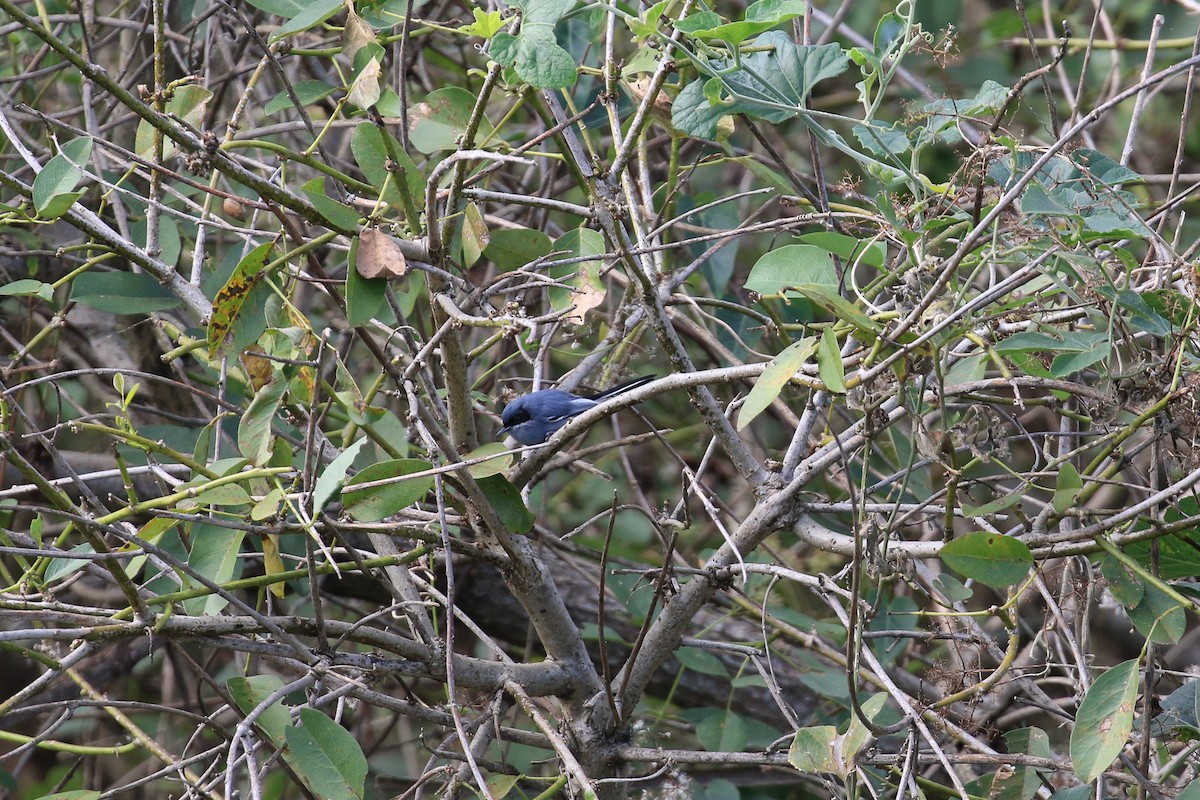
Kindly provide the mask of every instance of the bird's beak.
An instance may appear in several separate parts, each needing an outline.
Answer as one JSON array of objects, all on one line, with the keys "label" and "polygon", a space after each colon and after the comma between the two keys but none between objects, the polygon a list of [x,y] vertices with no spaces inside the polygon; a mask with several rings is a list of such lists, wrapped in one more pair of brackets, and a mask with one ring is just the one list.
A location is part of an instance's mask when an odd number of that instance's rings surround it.
[{"label": "bird's beak", "polygon": [[510,433],[510,429],[507,425],[503,427],[498,430],[497,436],[501,436],[506,435]]}]

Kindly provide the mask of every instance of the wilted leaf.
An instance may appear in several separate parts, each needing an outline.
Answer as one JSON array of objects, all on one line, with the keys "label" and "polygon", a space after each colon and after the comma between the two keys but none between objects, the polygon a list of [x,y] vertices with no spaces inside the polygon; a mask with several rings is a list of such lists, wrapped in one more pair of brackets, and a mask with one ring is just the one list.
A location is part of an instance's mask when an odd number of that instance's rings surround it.
[{"label": "wilted leaf", "polygon": [[356,254],[355,269],[362,277],[370,279],[381,277],[401,277],[407,273],[408,269],[406,260],[397,242],[378,228],[369,228],[359,233],[359,244]]},{"label": "wilted leaf", "polygon": [[352,104],[363,110],[367,110],[377,102],[381,95],[380,79],[382,72],[380,61],[376,58],[371,58],[355,77],[347,95],[347,100]]},{"label": "wilted leaf", "polygon": [[376,35],[374,29],[359,16],[352,7],[347,5],[347,19],[342,35],[342,52],[352,59],[359,49],[368,44],[376,41]]}]

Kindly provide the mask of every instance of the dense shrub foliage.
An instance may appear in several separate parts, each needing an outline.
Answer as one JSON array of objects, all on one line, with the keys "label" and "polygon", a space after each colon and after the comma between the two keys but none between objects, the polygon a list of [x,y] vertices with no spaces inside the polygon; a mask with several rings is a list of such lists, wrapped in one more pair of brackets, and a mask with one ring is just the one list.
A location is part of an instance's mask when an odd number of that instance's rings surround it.
[{"label": "dense shrub foliage", "polygon": [[[1180,3],[800,2],[638,4],[540,0],[480,5],[439,0],[267,0],[76,4],[0,1],[0,649],[2,668],[0,795],[86,798],[687,797],[706,798],[1200,798],[1195,629],[1200,549],[1196,181],[1196,18]],[[505,403],[550,386],[588,396],[646,374],[654,378],[575,416],[543,445],[521,446],[499,432]]]}]

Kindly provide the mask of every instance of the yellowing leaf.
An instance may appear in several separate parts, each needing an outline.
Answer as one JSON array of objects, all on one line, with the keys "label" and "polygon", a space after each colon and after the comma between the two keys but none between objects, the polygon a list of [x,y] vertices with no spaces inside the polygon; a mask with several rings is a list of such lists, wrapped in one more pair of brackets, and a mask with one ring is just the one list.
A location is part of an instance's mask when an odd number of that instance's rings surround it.
[{"label": "yellowing leaf", "polygon": [[759,377],[739,412],[737,427],[739,431],[743,429],[775,400],[784,386],[800,369],[816,348],[816,340],[812,337],[807,337],[791,345],[776,356]]},{"label": "yellowing leaf", "polygon": [[352,104],[363,110],[367,110],[377,102],[381,95],[380,77],[383,73],[378,59],[372,57],[355,78],[346,98]]}]

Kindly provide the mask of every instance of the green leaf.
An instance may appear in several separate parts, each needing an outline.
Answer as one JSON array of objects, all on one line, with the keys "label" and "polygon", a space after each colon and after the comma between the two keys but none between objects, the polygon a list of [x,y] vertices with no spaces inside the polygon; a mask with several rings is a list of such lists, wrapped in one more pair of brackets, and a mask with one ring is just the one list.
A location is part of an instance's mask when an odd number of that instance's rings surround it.
[{"label": "green leaf", "polygon": [[203,506],[213,506],[224,507],[249,505],[253,500],[245,488],[237,484],[229,483],[213,486],[209,486],[210,481],[205,478],[198,478],[182,485],[178,488],[195,488],[199,489],[198,493],[193,497],[181,500],[179,505],[180,509],[192,509]]},{"label": "green leaf", "polygon": [[[203,524],[192,524],[191,529],[191,549],[188,559],[189,566],[199,574],[218,584],[227,582],[232,579],[237,568],[241,544],[246,536],[244,531]],[[186,599],[182,602],[185,610],[190,616],[206,616],[218,614],[227,604],[226,599],[214,594]],[[185,577],[185,583],[191,588],[200,587]]]},{"label": "green leaf", "polygon": [[729,677],[729,670],[721,660],[713,654],[700,648],[688,647],[681,647],[675,651],[675,655],[682,665],[688,669],[698,673],[723,677]]},{"label": "green leaf", "polygon": [[[239,709],[245,714],[249,714],[272,694],[284,686],[283,680],[274,674],[260,674],[247,677],[238,676],[232,677],[227,681],[226,686]],[[276,747],[283,747],[285,740],[285,731],[291,724],[290,714],[280,701],[276,701],[256,718],[256,723],[269,737]]]},{"label": "green leaf", "polygon": [[[414,106],[410,111],[410,142],[422,153],[429,154],[443,150],[452,150],[457,148],[460,139],[465,133],[478,98],[463,88],[452,86],[438,89],[427,95],[424,101]],[[484,139],[492,133],[492,127],[486,116],[481,118],[477,135]]]},{"label": "green leaf", "polygon": [[[175,266],[182,252],[182,242],[178,225],[173,217],[168,215],[159,215],[157,222],[158,243],[160,248],[159,260],[171,266]],[[130,222],[130,231],[136,244],[144,245],[148,244],[147,230],[148,226],[147,220],[143,219]]]},{"label": "green leaf", "polygon": [[1102,574],[1107,581],[1109,590],[1115,599],[1127,608],[1137,606],[1142,600],[1145,594],[1145,584],[1137,577],[1129,572],[1121,561],[1110,554],[1104,557],[1101,562],[1101,568]]},{"label": "green leaf", "polygon": [[821,379],[828,390],[836,394],[842,394],[846,392],[844,367],[837,338],[831,327],[826,327],[823,331],[818,349],[818,366]]},{"label": "green leaf", "polygon": [[943,572],[934,579],[934,586],[950,603],[962,602],[973,596],[973,591],[965,586],[962,582],[948,572]]},{"label": "green leaf", "polygon": [[[54,583],[82,569],[89,561],[85,558],[60,557],[62,558],[52,558],[45,572],[43,580],[48,584]],[[85,543],[73,547],[66,552],[75,554],[86,555],[95,554],[94,546]]]},{"label": "green leaf", "polygon": [[1053,496],[1052,505],[1056,513],[1061,514],[1073,506],[1083,487],[1083,481],[1074,465],[1069,462],[1064,462],[1059,469],[1056,482],[1056,488]]},{"label": "green leaf", "polygon": [[714,59],[696,65],[705,76],[715,79],[719,75],[721,99],[714,101],[711,89],[706,96],[703,79],[690,82],[679,94],[672,106],[672,126],[688,135],[711,139],[715,138],[720,117],[741,113],[775,123],[803,114],[805,100],[817,82],[836,76],[847,69],[849,62],[838,44],[814,46],[794,44],[788,35],[776,30],[760,35],[755,42],[756,47],[768,48],[742,57],[739,65],[730,59]]},{"label": "green leaf", "polygon": [[249,4],[271,14],[290,19],[303,12],[309,4],[309,0],[247,0]]},{"label": "green leaf", "polygon": [[525,505],[518,490],[504,475],[496,474],[476,479],[479,487],[507,529],[517,533],[528,533],[533,527],[535,518]]},{"label": "green leaf", "polygon": [[518,38],[502,30],[492,38],[488,51],[490,58],[497,63],[505,67],[510,67],[514,66],[519,46]]},{"label": "green leaf", "polygon": [[[841,737],[841,747],[837,749],[840,756],[840,768],[836,773],[843,781],[854,771],[856,760],[859,754],[873,739],[873,735],[857,714],[852,714],[846,731]],[[874,722],[885,708],[888,697],[887,693],[877,693],[863,701],[860,707],[863,714],[868,720]]]},{"label": "green leaf", "polygon": [[1058,790],[1051,796],[1051,800],[1090,800],[1092,787],[1086,784],[1085,785],[1072,787]]},{"label": "green leaf", "polygon": [[[1081,224],[1083,238],[1122,236],[1148,237],[1153,233],[1137,212],[1139,201],[1132,193],[1116,189],[1116,185],[1140,180],[1140,176],[1099,152],[1086,148],[1079,148],[1066,156],[1056,155],[1036,173],[1025,189],[1021,201],[1022,213],[1034,215],[1045,215],[1073,220]],[[1002,186],[1008,184],[1015,175],[1027,172],[1032,168],[1035,158],[1031,153],[1019,152],[1012,156],[997,161],[989,169],[989,176]]]},{"label": "green leaf", "polygon": [[961,99],[939,98],[927,103],[923,109],[927,117],[924,131],[919,138],[923,142],[938,140],[951,143],[961,142],[960,123],[964,118],[985,119],[989,120],[1005,105],[1010,90],[993,80],[985,80],[974,97]]},{"label": "green leaf", "polygon": [[319,513],[324,508],[337,492],[343,483],[350,467],[369,439],[365,437],[357,440],[336,457],[321,473],[316,482],[313,494],[314,510]]},{"label": "green leaf", "polygon": [[661,0],[643,11],[637,18],[626,15],[620,17],[637,39],[645,39],[657,34],[659,23],[672,0]]},{"label": "green leaf", "polygon": [[353,326],[364,325],[387,309],[387,295],[388,277],[368,278],[364,277],[357,268],[357,256],[360,238],[356,236],[351,239],[349,261],[346,282],[347,323]]},{"label": "green leaf", "polygon": [[1008,337],[996,343],[995,348],[998,352],[1004,353],[1017,352],[1058,352],[1064,350],[1074,350],[1078,349],[1067,342],[1060,332],[1023,331]]},{"label": "green leaf", "polygon": [[1141,634],[1154,642],[1164,644],[1176,644],[1184,633],[1187,621],[1184,607],[1176,600],[1151,583],[1145,582],[1143,596],[1136,606],[1127,609],[1130,620]]},{"label": "green leaf", "polygon": [[[292,88],[301,106],[308,106],[314,104],[337,91],[337,87],[323,81],[315,80],[303,80],[295,83]],[[293,108],[293,103],[288,93],[283,90],[264,105],[263,112],[268,115],[273,115],[287,109]]]},{"label": "green leaf", "polygon": [[[704,40],[719,40],[738,46],[747,39],[775,27],[804,13],[804,0],[760,0],[747,8],[744,20],[721,24],[721,19],[709,11],[690,15],[679,23],[677,27],[696,38]],[[688,31],[682,23],[687,23]]]},{"label": "green leaf", "polygon": [[838,736],[837,729],[832,725],[804,727],[797,731],[789,748],[788,761],[798,771],[810,774],[832,774],[837,772],[838,766],[833,753],[834,744]]},{"label": "green leaf", "polygon": [[462,233],[463,267],[468,268],[472,266],[479,260],[490,241],[490,232],[477,204],[468,201],[465,206]]},{"label": "green leaf", "polygon": [[838,291],[839,282],[831,254],[823,248],[808,244],[783,246],[765,254],[753,265],[744,288],[766,295],[780,295],[790,289],[796,291],[838,319],[842,319],[871,334],[877,334],[881,329],[877,323],[840,295]]},{"label": "green leaf", "polygon": [[558,44],[554,32],[555,25],[575,5],[575,0],[523,0],[511,4],[522,9],[522,22],[519,35],[514,37],[506,32],[497,32],[490,43],[489,56],[504,67],[514,67],[518,77],[538,89],[563,88],[573,86],[577,78],[577,69],[573,57]]},{"label": "green leaf", "polygon": [[698,11],[672,23],[676,29],[686,34],[694,36],[709,31],[723,23],[724,19],[714,11]]},{"label": "green leaf", "polygon": [[832,231],[821,231],[798,236],[801,242],[816,246],[851,263],[859,263],[878,268],[884,265],[886,257],[886,248],[882,242],[871,242]]},{"label": "green leaf", "polygon": [[1050,371],[1053,377],[1066,377],[1082,370],[1096,363],[1107,359],[1111,352],[1111,343],[1106,335],[1102,339],[1097,339],[1090,349],[1072,353],[1063,353],[1055,357],[1050,366]]},{"label": "green leaf", "polygon": [[243,456],[256,466],[264,466],[271,458],[273,441],[272,424],[289,385],[278,370],[273,380],[259,389],[241,417],[237,435],[238,446]]},{"label": "green leaf", "polygon": [[53,792],[49,794],[41,795],[34,800],[99,800],[102,793],[94,790],[67,790],[69,791]]},{"label": "green leaf", "polygon": [[[986,792],[990,800],[1033,800],[1042,784],[1042,777],[1038,770],[1032,767],[1016,765],[1009,771],[1003,771],[996,774]],[[1020,753],[1042,758],[1052,758],[1048,734],[1038,727],[1024,727],[1004,732],[1004,737],[1007,751],[1011,753]]]},{"label": "green leaf", "polygon": [[512,465],[514,458],[512,454],[503,442],[492,442],[480,446],[466,455],[463,460],[468,461],[484,458],[487,459],[468,468],[468,472],[477,479],[504,473]]},{"label": "green leaf", "polygon": [[301,189],[324,219],[343,230],[355,230],[358,226],[358,221],[361,216],[357,210],[328,197],[324,187],[324,179],[319,177],[302,184]]},{"label": "green leaf", "polygon": [[577,79],[577,66],[572,56],[558,44],[551,26],[535,26],[525,25],[518,39],[518,45],[514,66],[519,77],[534,87],[540,89],[559,89],[572,87]]},{"label": "green leaf", "polygon": [[781,295],[785,290],[802,285],[827,287],[836,291],[838,284],[838,278],[832,257],[827,250],[813,245],[785,245],[766,253],[753,265],[744,285],[746,289],[765,295]]},{"label": "green leaf", "polygon": [[[417,502],[433,487],[434,477],[430,475],[404,480],[403,476],[425,471],[433,468],[429,462],[417,459],[395,459],[374,464],[362,470],[355,475],[352,483],[343,487],[342,500],[346,511],[360,522],[377,522]],[[365,487],[361,485],[395,478],[400,479],[375,487]]]},{"label": "green leaf", "polygon": [[323,800],[362,800],[368,768],[367,760],[356,740],[347,730],[315,709],[305,708],[300,710],[301,727],[287,727],[286,732],[288,762],[297,773],[306,787]]},{"label": "green leaf", "polygon": [[1003,495],[998,499],[982,505],[974,506],[966,503],[962,504],[963,515],[971,517],[991,516],[1020,503],[1023,496],[1020,491],[1014,491]]},{"label": "green leaf", "polygon": [[269,43],[273,43],[288,36],[307,30],[322,23],[332,16],[343,7],[343,0],[307,0],[296,14],[290,16],[289,21],[275,30],[269,37]]},{"label": "green leaf", "polygon": [[[403,181],[416,207],[420,209],[424,202],[424,176],[398,142],[388,132],[386,144],[381,128],[370,122],[363,122],[356,127],[351,137],[351,151],[364,176],[365,180],[381,191],[383,200],[402,214],[405,210],[404,202],[396,181]],[[389,147],[396,157],[394,161],[396,171],[391,181],[388,181]]]},{"label": "green leaf", "polygon": [[748,740],[747,727],[742,717],[730,710],[720,708],[707,715],[696,727],[696,738],[706,750],[713,752],[740,752],[744,750]]},{"label": "green leaf", "polygon": [[1095,680],[1080,704],[1070,738],[1070,753],[1072,764],[1079,779],[1087,784],[1094,781],[1114,760],[1123,748],[1132,728],[1134,708],[1138,690],[1139,659],[1131,659],[1109,669]]},{"label": "green leaf", "polygon": [[972,578],[994,588],[1002,589],[1020,582],[1027,574],[1033,563],[1033,556],[1027,545],[1013,537],[986,532],[975,532],[959,537],[947,543],[940,551],[940,557],[948,566],[967,577]]},{"label": "green leaf", "polygon": [[[175,88],[165,105],[164,111],[166,115],[180,119],[193,128],[202,129],[208,101],[214,96],[211,91],[201,86],[193,84],[186,84]],[[139,123],[135,133],[135,153],[144,159],[153,159],[155,155],[154,139],[158,135],[163,136],[163,159],[169,158],[178,152],[178,147],[175,142],[164,134],[160,134],[151,123],[143,119]]]},{"label": "green leaf", "polygon": [[869,125],[861,124],[855,124],[852,128],[853,133],[863,147],[875,156],[894,160],[899,159],[913,147],[906,130],[899,123],[888,125],[884,125],[876,122]]},{"label": "green leaf", "polygon": [[[605,302],[606,285],[600,276],[604,263],[598,259],[571,263],[550,268],[548,274],[555,279],[555,284],[548,287],[547,292],[551,307],[557,311],[572,308],[571,312],[564,317],[564,321],[578,325],[584,324],[586,313]],[[563,258],[573,258],[604,255],[605,251],[604,238],[599,232],[584,226],[567,231],[553,243],[553,252],[563,252]]]},{"label": "green leaf", "polygon": [[495,36],[503,27],[502,13],[498,10],[485,12],[481,9],[475,7],[472,11],[475,22],[461,26],[460,31],[468,35],[489,39]]},{"label": "green leaf", "polygon": [[811,336],[790,345],[778,354],[764,370],[755,383],[738,413],[737,429],[742,430],[769,406],[778,396],[784,387],[799,370],[816,349],[816,340]]},{"label": "green leaf", "polygon": [[490,774],[486,779],[489,795],[497,800],[502,800],[510,794],[524,776],[518,774],[514,775],[498,774]]},{"label": "green leaf", "polygon": [[6,296],[27,297],[38,297],[43,300],[50,301],[53,297],[53,287],[49,284],[32,279],[19,279],[0,286],[0,297]]},{"label": "green leaf", "polygon": [[90,156],[93,141],[91,137],[83,136],[63,144],[59,153],[52,157],[34,179],[32,190],[32,198],[37,215],[45,219],[55,219],[63,215],[86,191],[73,191],[84,176],[81,166],[85,164]]},{"label": "green leaf", "polygon": [[505,272],[520,268],[552,252],[552,244],[550,238],[543,232],[527,228],[503,228],[491,232],[490,241],[483,253],[495,266],[498,271]]},{"label": "green leaf", "polygon": [[141,314],[173,308],[181,302],[153,277],[144,273],[116,272],[87,272],[72,281],[71,300],[105,312],[117,314]]}]

